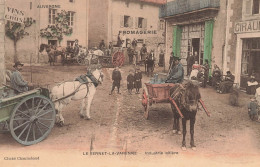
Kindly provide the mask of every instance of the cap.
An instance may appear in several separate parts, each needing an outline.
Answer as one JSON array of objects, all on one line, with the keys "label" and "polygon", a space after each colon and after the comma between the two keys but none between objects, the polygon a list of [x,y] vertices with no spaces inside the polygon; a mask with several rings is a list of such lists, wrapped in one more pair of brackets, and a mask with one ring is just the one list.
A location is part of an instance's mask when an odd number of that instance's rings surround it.
[{"label": "cap", "polygon": [[173,59],[176,60],[181,60],[181,58],[174,56],[173,55]]},{"label": "cap", "polygon": [[19,65],[23,66],[25,64],[23,64],[19,61],[17,61],[14,65],[13,67],[17,67]]}]

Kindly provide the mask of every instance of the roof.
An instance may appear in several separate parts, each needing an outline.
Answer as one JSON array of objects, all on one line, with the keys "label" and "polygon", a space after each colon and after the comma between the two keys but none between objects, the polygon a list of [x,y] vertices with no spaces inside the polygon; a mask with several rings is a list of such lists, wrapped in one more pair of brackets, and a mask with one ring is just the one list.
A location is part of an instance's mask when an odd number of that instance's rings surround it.
[{"label": "roof", "polygon": [[167,2],[167,0],[138,0],[141,1],[150,3],[161,4],[166,4]]}]

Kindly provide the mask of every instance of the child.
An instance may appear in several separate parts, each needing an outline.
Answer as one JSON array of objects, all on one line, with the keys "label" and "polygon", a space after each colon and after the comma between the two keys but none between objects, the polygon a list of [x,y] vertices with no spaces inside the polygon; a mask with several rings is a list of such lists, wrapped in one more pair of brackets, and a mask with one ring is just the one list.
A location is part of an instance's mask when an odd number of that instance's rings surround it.
[{"label": "child", "polygon": [[253,121],[257,119],[258,111],[258,105],[256,99],[255,95],[254,97],[253,95],[250,99],[250,103],[248,105],[248,113],[251,120]]},{"label": "child", "polygon": [[134,71],[132,70],[128,71],[130,72],[128,76],[127,77],[127,86],[128,92],[131,96],[132,93],[132,89],[134,88],[135,79],[134,76]]},{"label": "child", "polygon": [[142,72],[141,72],[139,67],[137,67],[135,73],[134,78],[135,76],[135,82],[136,94],[139,94],[139,89],[142,88]]}]

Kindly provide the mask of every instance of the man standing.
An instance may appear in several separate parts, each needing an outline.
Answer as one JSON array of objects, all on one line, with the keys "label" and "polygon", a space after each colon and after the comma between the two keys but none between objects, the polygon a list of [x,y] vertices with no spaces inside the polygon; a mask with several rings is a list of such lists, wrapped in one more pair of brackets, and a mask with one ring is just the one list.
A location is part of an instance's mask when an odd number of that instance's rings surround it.
[{"label": "man standing", "polygon": [[133,64],[133,62],[134,50],[130,47],[127,48],[127,52],[129,59],[129,64]]},{"label": "man standing", "polygon": [[137,44],[137,40],[134,38],[132,42],[132,46],[134,50],[135,52],[136,50]]},{"label": "man standing", "polygon": [[112,85],[112,89],[109,95],[111,95],[113,92],[115,88],[116,86],[118,90],[118,94],[122,94],[120,92],[120,84],[121,78],[122,80],[121,74],[119,70],[119,67],[116,67],[113,71],[112,76],[113,84]]},{"label": "man standing", "polygon": [[175,53],[171,52],[169,63],[169,70],[173,68],[174,64],[174,58],[173,60],[174,56],[174,54]]},{"label": "man standing", "polygon": [[99,49],[103,51],[105,49],[105,45],[104,40],[101,40],[100,44],[99,45]]},{"label": "man standing", "polygon": [[193,55],[189,53],[189,54],[186,60],[187,62],[187,76],[189,76],[192,70],[192,66],[195,62],[195,59]]},{"label": "man standing", "polygon": [[144,43],[140,51],[141,59],[142,60],[144,60],[146,57],[147,53],[147,49],[145,44]]},{"label": "man standing", "polygon": [[33,85],[29,83],[24,80],[20,72],[22,71],[22,68],[24,64],[23,64],[18,61],[19,62],[16,62],[14,66],[12,66],[16,69],[15,70],[12,74],[10,79],[11,83],[11,87],[17,92],[15,93],[21,93],[25,92],[29,90],[29,86],[31,86]]},{"label": "man standing", "polygon": [[180,62],[181,59],[178,57],[173,57],[174,61],[174,66],[171,70],[170,68],[170,72],[165,82],[168,83],[182,83],[184,78],[184,70],[182,64]]}]

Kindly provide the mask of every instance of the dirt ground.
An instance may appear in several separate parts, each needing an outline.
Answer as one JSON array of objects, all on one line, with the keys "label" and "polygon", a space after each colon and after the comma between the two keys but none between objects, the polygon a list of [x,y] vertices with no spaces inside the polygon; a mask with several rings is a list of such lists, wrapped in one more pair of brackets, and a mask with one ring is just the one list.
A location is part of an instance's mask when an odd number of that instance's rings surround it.
[{"label": "dirt ground", "polygon": [[[196,161],[198,166],[203,162],[211,162],[212,166],[220,164],[242,166],[254,166],[259,165],[260,149],[260,123],[250,121],[247,112],[247,105],[249,98],[245,93],[241,92],[239,99],[239,107],[233,107],[228,104],[228,94],[218,94],[210,87],[200,89],[204,101],[208,109],[211,113],[211,117],[207,117],[205,113],[200,110],[197,114],[195,128],[195,143],[197,147],[197,151],[193,151],[189,146],[190,137],[188,128],[186,140],[188,146],[187,151],[182,151],[181,147],[182,135],[172,134],[172,127],[173,119],[170,104],[154,104],[150,109],[150,117],[147,121],[143,116],[144,109],[141,104],[142,94],[136,94],[128,95],[126,87],[126,79],[129,69],[134,68],[131,66],[125,66],[120,69],[123,77],[121,85],[121,94],[114,93],[113,95],[108,95],[112,84],[111,79],[112,69],[107,68],[103,70],[105,76],[103,84],[97,87],[97,91],[91,106],[91,120],[84,120],[79,117],[80,101],[74,101],[65,108],[63,114],[65,121],[64,127],[55,126],[48,137],[43,141],[35,145],[25,147],[17,143],[9,133],[0,134],[0,151],[3,157],[8,156],[4,153],[18,152],[22,153],[28,151],[40,152],[44,150],[48,153],[58,151],[58,152],[75,151],[82,156],[82,152],[89,152],[91,147],[93,152],[110,151],[119,151],[136,152],[139,156],[130,156],[121,158],[128,162],[126,166],[130,165],[133,160],[142,162],[146,161],[159,160],[163,158],[169,158],[171,162],[188,162],[192,163]],[[29,66],[24,66],[23,74],[25,79],[41,86],[50,88],[57,83],[64,81],[69,81],[86,72],[86,67],[82,66],[63,66],[35,65],[30,68]],[[143,75],[143,83],[148,82],[149,78]],[[11,165],[1,157],[0,162]],[[156,67],[156,70],[160,72],[164,69]],[[166,151],[173,154],[166,155]],[[102,166],[110,166],[106,164]],[[140,68],[144,71],[143,67]]]}]

